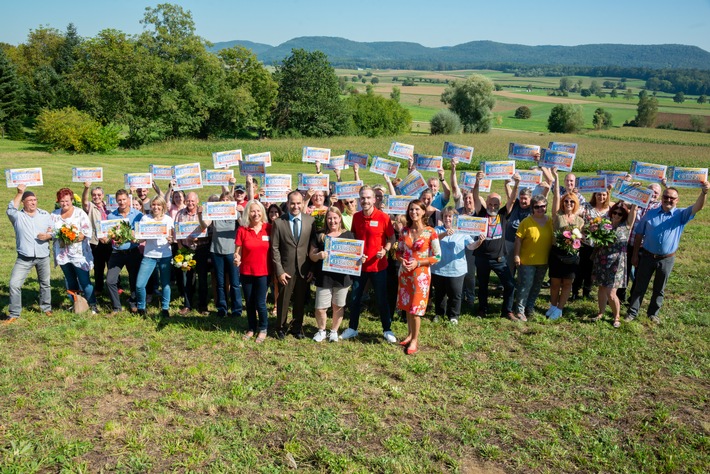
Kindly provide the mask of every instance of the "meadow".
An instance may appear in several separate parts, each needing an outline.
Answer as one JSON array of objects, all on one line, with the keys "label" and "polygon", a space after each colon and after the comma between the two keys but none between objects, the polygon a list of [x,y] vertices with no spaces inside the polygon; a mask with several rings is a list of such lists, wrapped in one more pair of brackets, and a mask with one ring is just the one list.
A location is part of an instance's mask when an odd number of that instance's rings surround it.
[{"label": "meadow", "polygon": [[[246,319],[219,319],[216,315],[158,318],[158,307],[150,307],[146,319],[130,313],[89,315],[67,312],[60,269],[52,269],[54,316],[46,317],[37,310],[37,282],[31,274],[23,293],[25,308],[20,322],[0,329],[0,473],[55,472],[280,472],[295,469],[305,472],[496,472],[705,472],[710,471],[710,326],[707,270],[710,266],[710,209],[705,209],[687,226],[667,290],[661,325],[653,325],[644,317],[614,330],[609,314],[602,323],[587,322],[597,312],[594,300],[573,301],[562,319],[554,322],[544,319],[549,294],[543,289],[536,315],[526,323],[474,316],[476,307],[466,307],[458,326],[423,319],[421,353],[409,357],[383,341],[378,317],[364,314],[357,340],[318,344],[309,339],[268,340],[262,345],[242,341]],[[46,185],[35,189],[41,208],[52,210],[56,189],[68,185],[79,193],[81,184],[70,183],[72,166],[104,166],[106,190],[121,188],[123,172],[146,171],[149,165],[197,162],[211,168],[211,152],[240,148],[246,153],[272,151],[275,172],[298,173],[313,169],[299,160],[302,146],[330,147],[336,155],[348,149],[385,156],[392,140],[414,144],[418,153],[440,153],[443,140],[474,146],[476,160],[505,159],[509,141],[544,145],[553,140],[577,142],[580,150],[574,169],[583,174],[602,169],[627,170],[632,159],[683,166],[710,166],[710,135],[662,130],[614,129],[574,135],[498,130],[486,135],[427,136],[415,135],[375,139],[344,137],[315,140],[203,141],[179,140],[103,155],[53,154],[35,143],[0,140],[0,156],[6,168],[42,166]],[[0,224],[0,305],[7,308],[9,274],[15,258],[13,229]],[[696,190],[681,190],[681,207],[696,200]],[[316,329],[311,311],[307,312],[305,332],[310,337]],[[398,338],[406,334],[406,323],[397,319],[392,327]],[[360,175],[369,183],[379,182],[379,176],[363,170]],[[2,191],[6,203],[14,196],[14,189]],[[494,297],[492,315],[497,311],[501,299]]]}]

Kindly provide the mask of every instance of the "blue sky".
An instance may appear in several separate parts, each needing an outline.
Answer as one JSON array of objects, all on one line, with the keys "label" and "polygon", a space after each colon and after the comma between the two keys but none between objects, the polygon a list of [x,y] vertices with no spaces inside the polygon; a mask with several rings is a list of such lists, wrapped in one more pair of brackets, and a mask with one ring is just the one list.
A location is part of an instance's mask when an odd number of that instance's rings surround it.
[{"label": "blue sky", "polygon": [[[596,0],[579,2],[539,0],[535,2],[512,0],[497,2],[474,0],[397,0],[339,2],[319,0],[191,0],[174,2],[191,11],[199,35],[213,42],[239,39],[275,45],[299,36],[336,36],[358,41],[408,41],[430,46],[450,46],[476,40],[533,45],[571,45],[601,43],[650,44],[672,43],[694,45],[710,51],[710,0],[684,0],[674,3],[651,0],[640,2]],[[63,30],[72,21],[81,36],[90,37],[107,28],[118,29],[130,34],[142,32],[141,21],[145,7],[160,3],[143,0],[35,0],[24,1],[2,0],[0,20],[0,41],[12,44],[24,42],[29,31],[43,25]]]}]

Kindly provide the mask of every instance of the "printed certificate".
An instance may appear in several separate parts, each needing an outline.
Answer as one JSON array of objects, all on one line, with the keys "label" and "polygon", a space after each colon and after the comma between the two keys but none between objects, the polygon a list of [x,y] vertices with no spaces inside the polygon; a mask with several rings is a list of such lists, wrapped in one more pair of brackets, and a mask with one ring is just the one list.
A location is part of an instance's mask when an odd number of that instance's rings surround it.
[{"label": "printed certificate", "polygon": [[542,148],[542,154],[539,166],[548,168],[557,167],[559,171],[571,172],[574,164],[575,155],[569,153]]},{"label": "printed certificate", "polygon": [[7,187],[10,188],[16,187],[21,184],[28,186],[43,186],[42,168],[37,168],[15,169],[6,169],[5,172]]},{"label": "printed certificate", "polygon": [[117,226],[122,221],[128,222],[128,219],[115,219],[111,220],[103,220],[99,221],[99,225],[97,229],[97,238],[106,238],[108,235],[108,231],[113,228]]},{"label": "printed certificate", "polygon": [[217,169],[213,170],[203,170],[203,186],[227,186],[227,187],[231,185],[230,180],[234,178],[234,170],[228,169]]},{"label": "printed certificate", "polygon": [[169,238],[171,225],[165,222],[157,221],[140,221],[136,223],[135,233],[135,237],[141,240]]},{"label": "printed certificate", "polygon": [[239,164],[239,171],[241,176],[245,177],[250,175],[254,176],[265,175],[265,164],[262,162],[249,162],[241,161]]},{"label": "printed certificate", "polygon": [[266,190],[280,189],[289,190],[293,189],[292,186],[292,176],[289,174],[265,174],[262,188]]},{"label": "printed certificate", "polygon": [[443,157],[439,156],[414,154],[415,167],[417,170],[424,171],[438,172],[438,170],[443,169]]},{"label": "printed certificate", "polygon": [[244,161],[249,162],[263,162],[265,167],[270,167],[272,163],[271,156],[270,152],[261,152],[263,153],[251,154],[245,156]]},{"label": "printed certificate", "polygon": [[237,209],[237,203],[234,201],[218,201],[216,202],[208,202],[202,203],[202,215],[203,219],[212,220],[236,220],[239,216]]},{"label": "printed certificate", "polygon": [[576,157],[577,148],[577,144],[573,143],[554,142],[550,142],[547,149],[558,152],[562,152],[571,154]]},{"label": "printed certificate", "polygon": [[369,160],[369,155],[362,153],[358,153],[348,150],[347,149],[345,156],[345,163],[352,165],[357,164],[361,168],[367,168]]},{"label": "printed certificate", "polygon": [[72,182],[103,182],[103,167],[76,167],[72,169]]},{"label": "printed certificate", "polygon": [[175,222],[175,238],[179,240],[191,238],[195,239],[207,237],[208,233],[208,229],[203,230],[200,225],[199,221],[186,221],[182,222]]},{"label": "printed certificate", "polygon": [[484,217],[477,217],[465,215],[455,215],[453,221],[452,226],[455,231],[475,235],[487,235],[488,225],[488,218]]},{"label": "printed certificate", "polygon": [[601,193],[607,191],[606,176],[589,176],[583,177],[581,176],[577,178],[576,187],[579,193]]},{"label": "printed certificate", "polygon": [[402,143],[396,142],[392,142],[388,155],[389,156],[394,158],[398,158],[406,160],[413,159],[414,155],[414,145],[410,145]]},{"label": "printed certificate", "polygon": [[654,164],[635,161],[632,161],[631,167],[629,173],[633,178],[643,180],[660,183],[665,177],[667,166],[663,165]]},{"label": "printed certificate", "polygon": [[612,185],[613,186],[619,178],[625,178],[629,174],[626,172],[619,171],[601,170],[597,170],[597,174],[605,177],[606,181],[606,186]]},{"label": "printed certificate", "polygon": [[152,173],[124,173],[124,182],[126,189],[135,188],[152,188]]},{"label": "printed certificate", "polygon": [[489,161],[481,162],[481,169],[484,173],[486,178],[491,180],[510,179],[515,173],[515,160],[510,160],[508,161]]},{"label": "printed certificate", "polygon": [[370,167],[370,171],[377,174],[389,176],[390,178],[394,178],[397,174],[401,163],[390,160],[376,156],[375,156],[372,163]]},{"label": "printed certificate", "polygon": [[326,236],[325,241],[325,249],[327,256],[323,263],[322,270],[326,271],[348,275],[359,276],[361,272],[362,257],[364,249],[364,241],[330,237]]},{"label": "printed certificate", "polygon": [[348,165],[346,163],[345,159],[345,155],[340,155],[336,156],[331,156],[329,162],[323,164],[323,169],[338,170],[348,169]]},{"label": "printed certificate", "polygon": [[509,143],[508,158],[513,160],[524,161],[536,162],[535,155],[540,153],[540,146],[514,143]]},{"label": "printed certificate", "polygon": [[634,186],[625,180],[619,179],[615,184],[612,193],[612,198],[619,199],[631,204],[635,204],[640,207],[647,208],[651,201],[653,193],[653,191],[644,187]]},{"label": "printed certificate", "polygon": [[668,185],[676,187],[697,188],[702,188],[702,183],[708,180],[708,168],[669,167],[667,170],[668,178]]},{"label": "printed certificate", "polygon": [[200,163],[190,163],[188,164],[177,165],[173,166],[172,174],[173,179],[188,175],[201,175],[201,170]]},{"label": "printed certificate", "polygon": [[[108,212],[112,212],[118,209],[117,200],[116,202],[115,194],[107,194],[107,203],[106,207]],[[132,208],[132,197],[129,193],[128,197],[129,199],[129,208]]]},{"label": "printed certificate", "polygon": [[329,175],[325,174],[318,174],[298,173],[298,189],[302,190],[321,191],[325,193],[328,193],[330,189],[329,184]]},{"label": "printed certificate", "polygon": [[409,203],[414,200],[419,198],[415,196],[399,195],[385,195],[383,201],[384,207],[383,211],[387,214],[396,215],[406,215]]},{"label": "printed certificate", "polygon": [[465,146],[456,144],[449,142],[444,142],[442,153],[442,157],[448,159],[456,159],[460,163],[471,163],[474,151],[474,147]]},{"label": "printed certificate", "polygon": [[302,156],[302,162],[316,163],[314,162],[328,163],[330,159],[331,150],[325,148],[303,147]]},{"label": "printed certificate", "polygon": [[214,168],[220,169],[238,166],[242,159],[242,153],[241,149],[236,150],[217,152],[212,153],[213,163]]},{"label": "printed certificate", "polygon": [[289,190],[286,188],[280,188],[266,189],[262,188],[262,193],[259,198],[260,202],[265,203],[279,203],[286,202],[288,196]]},{"label": "printed certificate", "polygon": [[538,186],[542,183],[542,172],[539,170],[516,170],[520,177],[519,188],[534,188]]},{"label": "printed certificate", "polygon": [[169,181],[173,179],[173,166],[169,165],[158,165],[152,164],[148,167],[154,181],[161,180],[165,180]]},{"label": "printed certificate", "polygon": [[[472,190],[475,184],[476,178],[476,172],[467,172],[465,171],[460,173],[459,180],[459,188],[464,189]],[[479,182],[479,192],[490,192],[492,181],[491,179],[484,179]]]},{"label": "printed certificate", "polygon": [[193,175],[189,174],[176,177],[175,179],[176,185],[172,188],[175,190],[183,190],[198,189],[203,187],[202,182],[202,178],[201,174]]},{"label": "printed certificate", "polygon": [[419,172],[415,170],[406,176],[397,187],[399,192],[403,195],[410,196],[419,196],[423,190],[428,188],[427,182]]},{"label": "printed certificate", "polygon": [[360,181],[337,182],[333,183],[333,193],[340,199],[358,199],[360,189],[363,185],[363,181],[359,180]]}]

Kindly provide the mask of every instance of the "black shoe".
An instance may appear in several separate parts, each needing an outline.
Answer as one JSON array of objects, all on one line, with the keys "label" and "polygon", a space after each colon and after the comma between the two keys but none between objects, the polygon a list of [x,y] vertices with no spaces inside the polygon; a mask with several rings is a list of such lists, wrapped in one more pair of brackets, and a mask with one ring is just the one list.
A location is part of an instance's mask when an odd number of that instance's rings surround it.
[{"label": "black shoe", "polygon": [[169,310],[165,310],[165,309],[161,311],[161,317],[164,318],[169,318],[170,316],[170,314]]},{"label": "black shoe", "polygon": [[140,316],[145,317],[146,315],[146,310],[144,309],[138,309],[137,312]]},{"label": "black shoe", "polygon": [[285,332],[280,330],[278,331],[276,331],[276,338],[279,340],[284,340],[286,336]]},{"label": "black shoe", "polygon": [[292,333],[293,337],[297,339],[298,340],[304,339],[305,337],[305,335],[301,332],[297,332],[299,333]]},{"label": "black shoe", "polygon": [[550,288],[551,285],[550,280],[546,280],[548,281],[544,281],[541,285],[541,288]]}]

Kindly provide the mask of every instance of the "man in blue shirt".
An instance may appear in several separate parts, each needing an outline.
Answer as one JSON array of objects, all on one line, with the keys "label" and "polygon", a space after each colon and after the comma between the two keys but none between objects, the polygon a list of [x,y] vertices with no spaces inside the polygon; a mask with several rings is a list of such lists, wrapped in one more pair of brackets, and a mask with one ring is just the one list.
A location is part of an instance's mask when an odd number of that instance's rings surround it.
[{"label": "man in blue shirt", "polygon": [[[19,317],[22,309],[21,290],[27,276],[33,267],[36,269],[40,290],[40,308],[46,315],[51,316],[50,258],[49,242],[53,234],[52,229],[53,225],[51,216],[48,212],[37,208],[37,199],[33,191],[26,191],[26,186],[22,184],[17,187],[16,197],[9,203],[6,213],[15,230],[17,258],[10,277],[9,288],[10,303],[8,316],[2,319],[2,324],[9,324],[15,322]],[[18,209],[21,201],[23,209]]]},{"label": "man in blue shirt", "polygon": [[632,293],[626,321],[633,321],[638,313],[644,295],[654,273],[655,275],[651,299],[646,313],[654,323],[661,323],[658,314],[663,302],[664,290],[674,264],[675,256],[684,227],[704,206],[710,185],[706,180],[702,185],[701,191],[696,201],[692,206],[682,209],[677,209],[678,193],[677,189],[670,187],[663,192],[661,206],[646,213],[637,226],[631,265],[636,266],[636,279]]}]

